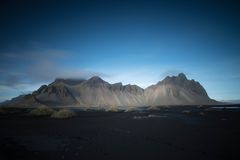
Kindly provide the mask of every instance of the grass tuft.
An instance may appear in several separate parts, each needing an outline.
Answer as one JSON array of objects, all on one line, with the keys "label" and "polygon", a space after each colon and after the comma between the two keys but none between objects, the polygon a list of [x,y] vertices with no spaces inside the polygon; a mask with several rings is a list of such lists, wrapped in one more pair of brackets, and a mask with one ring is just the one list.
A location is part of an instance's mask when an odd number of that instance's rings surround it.
[{"label": "grass tuft", "polygon": [[51,108],[46,106],[41,106],[36,108],[29,112],[31,113],[28,114],[35,116],[49,116],[55,111]]},{"label": "grass tuft", "polygon": [[74,111],[67,109],[60,109],[59,111],[55,111],[51,116],[52,118],[61,119],[70,118],[76,116],[76,113]]}]

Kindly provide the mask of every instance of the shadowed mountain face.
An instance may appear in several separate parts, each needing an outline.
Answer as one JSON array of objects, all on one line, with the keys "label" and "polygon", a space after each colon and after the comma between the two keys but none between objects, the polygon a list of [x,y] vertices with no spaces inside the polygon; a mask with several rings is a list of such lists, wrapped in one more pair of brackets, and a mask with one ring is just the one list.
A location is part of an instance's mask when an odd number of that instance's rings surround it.
[{"label": "shadowed mountain face", "polygon": [[163,80],[154,85],[147,87],[145,90],[136,85],[123,85],[120,83],[111,84],[103,80],[99,77],[95,76],[87,80],[58,79],[57,79],[52,83],[48,85],[43,85],[36,91],[31,94],[21,98],[22,99],[13,104],[23,106],[39,105],[56,106],[68,106],[91,107],[100,107],[123,106],[143,106],[180,105],[206,105],[217,104],[218,102],[209,98],[204,88],[200,84],[200,83],[193,80],[188,80],[184,74],[181,73],[177,76],[170,77],[168,76]]}]

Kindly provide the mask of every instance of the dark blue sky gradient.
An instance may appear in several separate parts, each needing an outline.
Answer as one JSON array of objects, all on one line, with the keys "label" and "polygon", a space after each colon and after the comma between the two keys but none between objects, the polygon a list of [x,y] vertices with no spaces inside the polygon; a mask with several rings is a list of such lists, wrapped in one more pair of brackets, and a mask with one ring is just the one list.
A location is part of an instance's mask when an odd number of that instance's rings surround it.
[{"label": "dark blue sky gradient", "polygon": [[175,0],[165,1],[143,1],[139,0],[131,1],[109,1],[105,0],[93,1],[89,0],[83,1],[11,1],[0,2],[0,74],[0,102],[23,93],[27,93],[37,88],[42,84],[48,83],[59,77],[66,78],[89,78],[95,74],[112,83],[121,81],[125,84],[129,83],[139,85],[143,88],[161,80],[167,75],[173,75],[183,72],[191,79],[196,79],[205,87],[211,98],[219,100],[240,99],[240,31],[240,5],[235,1],[190,0],[186,1]]}]

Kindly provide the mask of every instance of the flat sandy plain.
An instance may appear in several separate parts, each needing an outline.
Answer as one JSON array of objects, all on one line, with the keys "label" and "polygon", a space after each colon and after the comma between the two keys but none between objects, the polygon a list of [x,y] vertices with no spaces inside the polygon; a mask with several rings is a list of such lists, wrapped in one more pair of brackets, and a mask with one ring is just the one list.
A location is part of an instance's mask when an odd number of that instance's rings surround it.
[{"label": "flat sandy plain", "polygon": [[222,159],[231,160],[233,159],[240,160],[240,109],[237,104],[228,108],[222,108],[206,106],[205,107],[183,106],[167,108],[162,108],[158,110],[141,110],[134,112],[122,112],[84,111],[77,111],[77,116],[69,119],[55,119],[48,117],[36,117],[27,115],[30,109],[8,109],[6,114],[0,114],[0,160],[6,160],[10,159],[19,160],[59,160],[63,159],[70,160],[100,159],[113,160],[161,160],[175,159],[207,160]]}]

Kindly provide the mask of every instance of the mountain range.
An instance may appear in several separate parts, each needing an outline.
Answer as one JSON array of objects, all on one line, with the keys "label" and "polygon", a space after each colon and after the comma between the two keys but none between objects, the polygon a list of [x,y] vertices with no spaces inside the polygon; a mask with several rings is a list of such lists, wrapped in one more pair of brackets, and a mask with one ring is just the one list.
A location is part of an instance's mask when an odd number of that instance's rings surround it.
[{"label": "mountain range", "polygon": [[120,107],[122,106],[127,107],[150,106],[189,105],[210,105],[219,104],[219,102],[209,98],[208,94],[200,83],[194,80],[188,80],[186,76],[182,72],[176,76],[167,76],[166,78],[154,85],[152,85],[144,89],[136,85],[124,85],[121,83],[110,84],[99,77],[95,76],[87,80],[82,79],[78,80],[74,79],[57,79],[49,85],[43,85],[37,90],[28,95],[22,96],[17,97],[5,103],[5,104],[9,105],[13,105],[27,107],[32,107],[42,105],[57,107],[64,107],[68,106],[81,107]]}]

